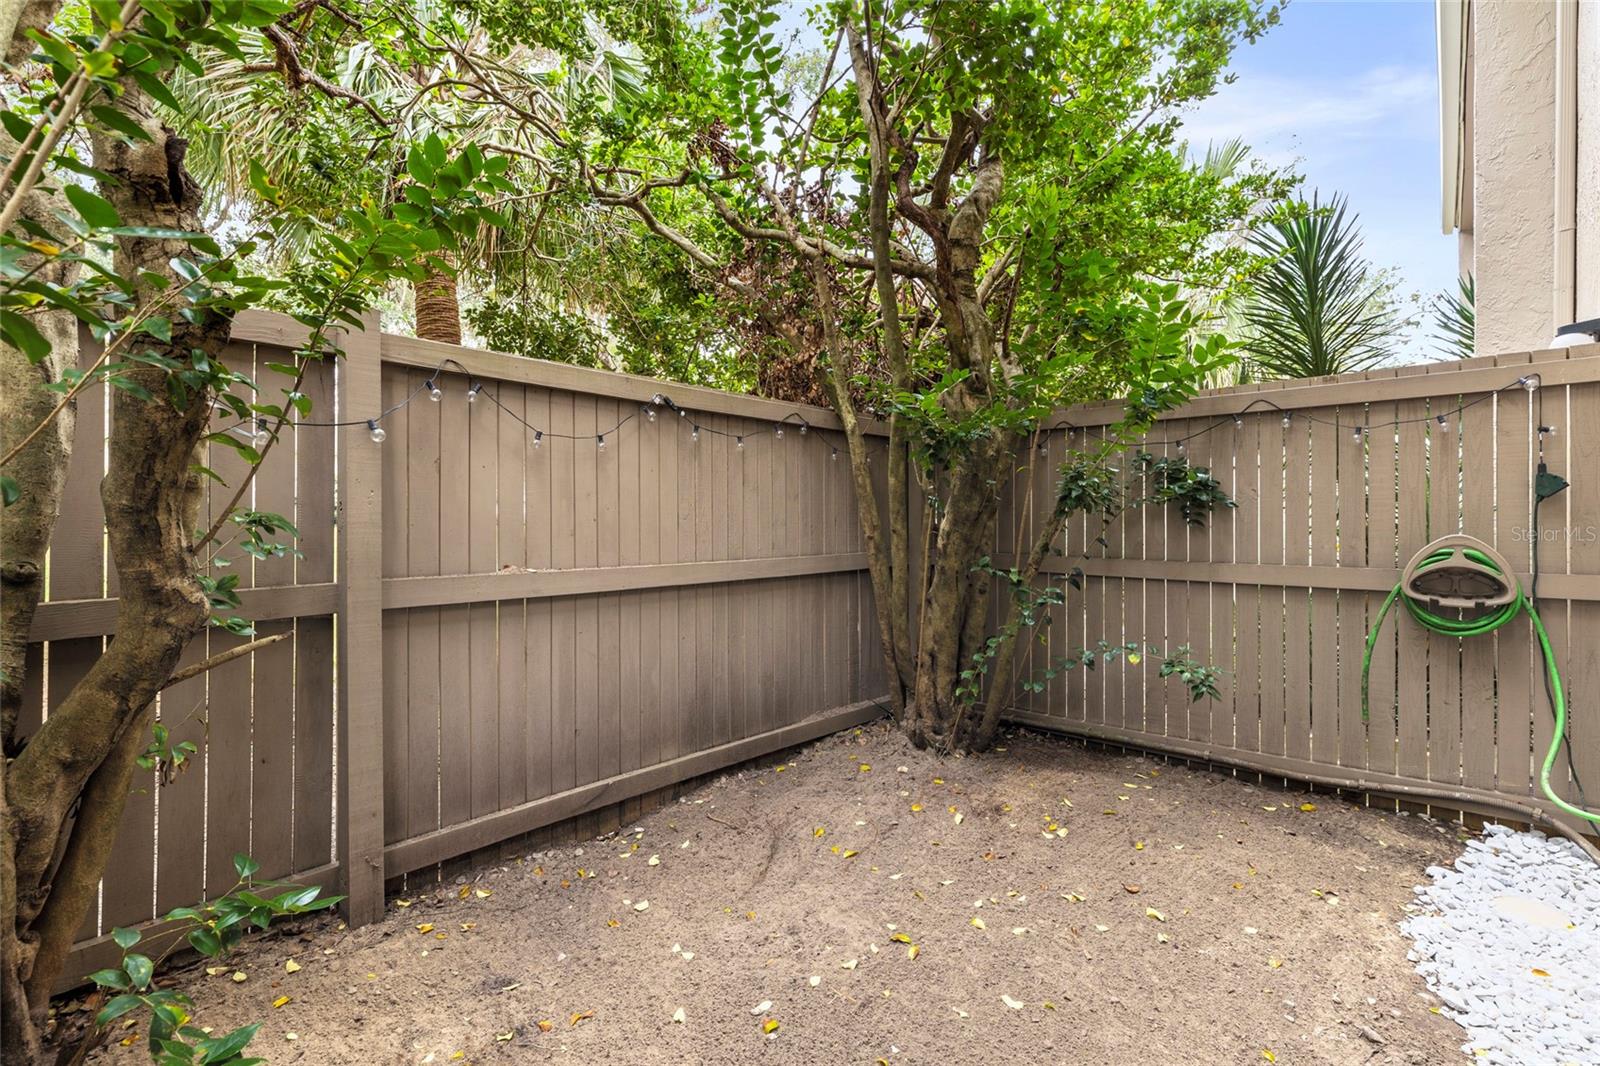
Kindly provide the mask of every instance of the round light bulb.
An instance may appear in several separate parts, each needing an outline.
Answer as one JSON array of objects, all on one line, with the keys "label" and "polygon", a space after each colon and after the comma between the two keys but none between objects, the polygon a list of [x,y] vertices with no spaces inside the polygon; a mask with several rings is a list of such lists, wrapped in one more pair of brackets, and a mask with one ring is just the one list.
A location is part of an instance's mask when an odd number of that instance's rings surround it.
[{"label": "round light bulb", "polygon": [[836,462],[838,458],[838,452],[837,448],[833,448],[831,454],[831,460]]},{"label": "round light bulb", "polygon": [[775,437],[778,439],[783,439],[784,435],[784,429],[780,424],[775,431]]},{"label": "round light bulb", "polygon": [[1290,426],[1292,416],[1288,413],[1284,413],[1281,420],[1282,426],[1286,428]]},{"label": "round light bulb", "polygon": [[543,436],[542,431],[535,431],[535,433],[532,444],[535,449],[538,449],[542,447],[542,438]]},{"label": "round light bulb", "polygon": [[467,401],[470,403],[475,403],[482,388],[482,385],[475,385],[469,389],[467,396]]},{"label": "round light bulb", "polygon": [[695,426],[692,431],[691,436],[691,440],[697,443],[700,438],[700,431],[698,426]]},{"label": "round light bulb", "polygon": [[430,379],[427,385],[429,392],[430,400],[437,403],[443,400],[443,391],[435,381]]},{"label": "round light bulb", "polygon": [[646,411],[648,420],[651,424],[656,422],[656,413],[653,408],[649,408]]},{"label": "round light bulb", "polygon": [[743,436],[738,436],[740,437],[736,437],[736,447],[739,449],[743,449],[745,445]]},{"label": "round light bulb", "polygon": [[597,434],[597,447],[603,450],[606,446],[605,438],[603,434]]},{"label": "round light bulb", "polygon": [[369,420],[367,424],[369,428],[369,437],[375,443],[381,443],[385,440],[387,435],[385,430],[374,420]]},{"label": "round light bulb", "polygon": [[802,423],[799,429],[799,433],[803,436],[807,435],[808,428],[807,424]]}]

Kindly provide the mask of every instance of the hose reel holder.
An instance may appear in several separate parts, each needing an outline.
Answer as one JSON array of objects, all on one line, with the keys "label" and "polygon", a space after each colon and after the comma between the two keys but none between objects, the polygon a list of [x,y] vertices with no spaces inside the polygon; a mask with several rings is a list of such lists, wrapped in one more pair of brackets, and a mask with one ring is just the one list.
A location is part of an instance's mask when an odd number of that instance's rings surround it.
[{"label": "hose reel holder", "polygon": [[1424,602],[1435,608],[1471,610],[1504,606],[1520,599],[1521,593],[1508,560],[1491,546],[1475,538],[1462,534],[1451,534],[1431,542],[1412,557],[1401,576],[1402,594],[1414,601]]}]

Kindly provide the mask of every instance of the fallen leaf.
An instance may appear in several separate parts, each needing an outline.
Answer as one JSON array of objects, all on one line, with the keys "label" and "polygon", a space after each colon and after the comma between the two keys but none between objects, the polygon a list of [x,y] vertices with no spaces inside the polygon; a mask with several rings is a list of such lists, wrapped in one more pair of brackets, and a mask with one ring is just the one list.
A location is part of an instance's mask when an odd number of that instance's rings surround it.
[{"label": "fallen leaf", "polygon": [[553,1022],[546,1020],[539,1020],[536,1024],[538,1029],[544,1033],[550,1032],[553,1028]]},{"label": "fallen leaf", "polygon": [[648,910],[650,905],[647,900],[642,900],[632,906],[635,911],[642,912]]},{"label": "fallen leaf", "polygon": [[231,980],[236,983],[244,983],[247,979],[247,975],[241,971],[235,971],[231,976]]},{"label": "fallen leaf", "polygon": [[812,835],[816,838],[822,838],[825,834],[825,827],[818,825],[814,830]]},{"label": "fallen leaf", "polygon": [[919,813],[923,811],[923,805],[920,803],[912,803],[909,809],[914,813]]},{"label": "fallen leaf", "polygon": [[954,816],[954,824],[959,825],[964,821],[964,815],[958,812]]},{"label": "fallen leaf", "polygon": [[432,923],[422,923],[416,927],[419,933],[426,934],[432,932],[435,927]]},{"label": "fallen leaf", "polygon": [[920,947],[916,945],[911,945],[908,949],[908,959],[915,960],[920,954]]},{"label": "fallen leaf", "polygon": [[279,1009],[291,1002],[292,996],[284,995],[272,1000],[272,1008]]},{"label": "fallen leaf", "polygon": [[501,1033],[495,1033],[495,1040],[498,1042],[509,1042],[515,1037],[515,1030],[511,1030]]},{"label": "fallen leaf", "polygon": [[1543,977],[1550,977],[1550,974],[1545,970],[1538,968],[1532,968],[1531,972],[1534,976]]},{"label": "fallen leaf", "polygon": [[1281,968],[1283,965],[1283,960],[1276,958],[1269,958],[1268,963],[1269,967],[1275,969]]},{"label": "fallen leaf", "polygon": [[780,1023],[775,1019],[767,1019],[762,1024],[761,1029],[764,1034],[770,1035],[776,1032],[780,1028]]},{"label": "fallen leaf", "polygon": [[771,1000],[763,1000],[751,1009],[750,1014],[758,1016],[767,1012],[773,1005]]},{"label": "fallen leaf", "polygon": [[1170,937],[1164,933],[1158,933],[1156,938],[1158,943],[1164,944],[1170,942]]},{"label": "fallen leaf", "polygon": [[482,899],[490,897],[493,890],[479,887],[474,890],[474,891],[477,898]]},{"label": "fallen leaf", "polygon": [[1138,894],[1141,890],[1141,886],[1137,884],[1125,884],[1123,887],[1128,894]]},{"label": "fallen leaf", "polygon": [[400,908],[408,908],[412,905],[412,901],[408,899],[399,899],[395,901],[395,905]]},{"label": "fallen leaf", "polygon": [[205,968],[205,973],[209,976],[216,976],[227,971],[228,967],[224,966],[209,966]]},{"label": "fallen leaf", "polygon": [[1316,810],[1315,804],[1308,802],[1300,804],[1299,809],[1304,812],[1311,812]]},{"label": "fallen leaf", "polygon": [[1145,913],[1146,917],[1162,922],[1166,922],[1166,917],[1163,913],[1156,909],[1147,907]]},{"label": "fallen leaf", "polygon": [[660,865],[660,859],[659,855],[652,855],[649,859],[647,864],[652,867]]},{"label": "fallen leaf", "polygon": [[1267,1061],[1275,1063],[1277,1060],[1275,1055],[1270,1049],[1262,1049],[1262,1057],[1266,1059]]},{"label": "fallen leaf", "polygon": [[970,1016],[967,1012],[959,1008],[951,1007],[951,1008],[959,1017],[964,1019]]},{"label": "fallen leaf", "polygon": [[858,959],[851,959],[840,964],[840,968],[848,970],[853,970],[857,968],[858,964]]},{"label": "fallen leaf", "polygon": [[1145,846],[1145,841],[1137,841],[1134,845],[1135,850],[1144,850]]},{"label": "fallen leaf", "polygon": [[902,932],[897,932],[891,935],[890,940],[894,942],[909,944],[912,942],[911,938],[906,934]]},{"label": "fallen leaf", "polygon": [[1010,1008],[1016,1010],[1024,1009],[1025,1003],[1017,1000],[1008,995],[1002,995],[1001,998],[1003,1003]]},{"label": "fallen leaf", "polygon": [[1026,927],[1018,926],[1020,927],[1013,927],[1010,931],[1015,935],[1020,936],[1025,935],[1028,931]]},{"label": "fallen leaf", "polygon": [[845,850],[842,854],[842,858],[848,859],[856,856],[860,853],[855,850]]},{"label": "fallen leaf", "polygon": [[569,1021],[569,1026],[574,1027],[584,1020],[590,1019],[594,1017],[594,1011],[589,1011],[577,1012],[571,1015]]},{"label": "fallen leaf", "polygon": [[684,1007],[679,1007],[672,1013],[671,1021],[677,1024],[686,1024],[686,1013]]},{"label": "fallen leaf", "polygon": [[822,978],[818,975],[811,975],[808,979],[808,985],[811,987],[816,987],[820,985]]},{"label": "fallen leaf", "polygon": [[614,928],[620,927],[620,921],[613,918],[607,920],[607,927]]},{"label": "fallen leaf", "polygon": [[866,772],[870,772],[871,768],[870,764],[864,762],[859,764],[859,771],[864,773]]},{"label": "fallen leaf", "polygon": [[285,971],[288,973],[293,973],[298,972],[302,969],[301,965],[291,958],[285,961]]},{"label": "fallen leaf", "polygon": [[981,930],[986,929],[986,923],[980,918],[975,916],[968,921],[970,925]]}]

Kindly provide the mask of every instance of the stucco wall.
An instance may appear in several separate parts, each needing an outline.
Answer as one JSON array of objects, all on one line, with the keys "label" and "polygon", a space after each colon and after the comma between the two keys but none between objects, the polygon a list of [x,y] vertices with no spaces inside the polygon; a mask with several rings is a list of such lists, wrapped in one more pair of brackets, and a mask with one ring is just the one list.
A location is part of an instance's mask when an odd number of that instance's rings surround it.
[{"label": "stucco wall", "polygon": [[1578,5],[1578,136],[1576,258],[1576,316],[1579,320],[1600,318],[1600,3]]},{"label": "stucco wall", "polygon": [[1476,284],[1476,348],[1482,354],[1546,347],[1553,335],[1553,248],[1555,12],[1554,0],[1478,0],[1471,6],[1474,62],[1473,219]]}]

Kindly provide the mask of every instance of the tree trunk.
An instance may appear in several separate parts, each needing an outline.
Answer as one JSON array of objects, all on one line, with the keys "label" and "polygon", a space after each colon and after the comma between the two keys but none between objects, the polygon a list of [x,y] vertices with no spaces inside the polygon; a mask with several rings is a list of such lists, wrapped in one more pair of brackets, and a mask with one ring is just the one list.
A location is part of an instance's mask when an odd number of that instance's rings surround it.
[{"label": "tree trunk", "polygon": [[[155,398],[147,401],[122,388],[113,393],[109,468],[101,487],[111,553],[121,583],[115,639],[7,768],[3,884],[6,891],[4,1002],[8,1008],[24,998],[28,1009],[19,1017],[7,1009],[4,1062],[29,1062],[40,1021],[113,844],[127,794],[127,776],[142,742],[149,706],[191,639],[205,628],[209,604],[196,578],[200,566],[192,546],[204,492],[195,466],[197,447],[209,428],[210,396],[190,396],[181,409],[168,399],[166,373],[159,366],[137,365],[126,374]],[[183,166],[185,142],[160,123],[149,98],[129,81],[113,106],[150,136],[136,144],[92,128],[95,166],[106,175],[99,190],[116,207],[124,225],[195,231],[203,229],[200,191]],[[174,257],[192,254],[187,243],[148,237],[121,237],[115,254],[115,271],[134,282],[139,307],[184,282],[169,265]],[[219,360],[231,332],[231,321],[213,312],[192,323],[173,313],[170,344],[141,336],[139,347],[185,363],[196,348]]]},{"label": "tree trunk", "polygon": [[424,278],[414,283],[415,332],[418,338],[459,345],[462,338],[461,319],[455,275],[446,269],[431,269]]}]

